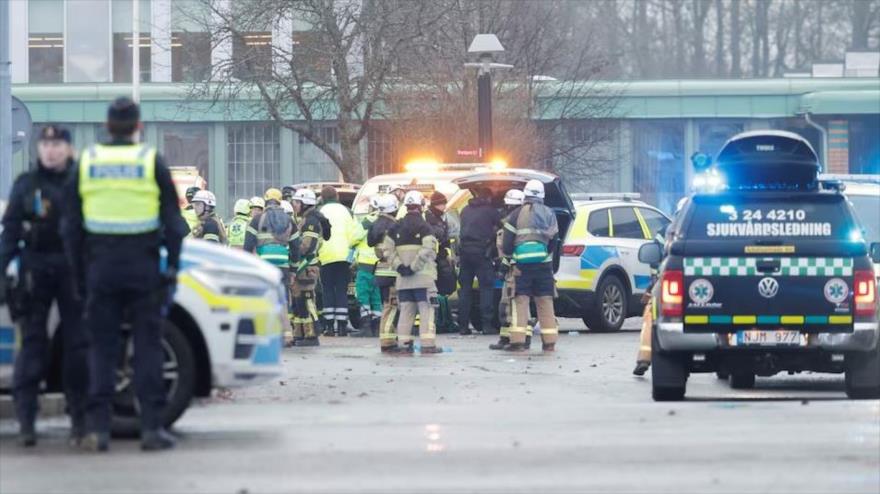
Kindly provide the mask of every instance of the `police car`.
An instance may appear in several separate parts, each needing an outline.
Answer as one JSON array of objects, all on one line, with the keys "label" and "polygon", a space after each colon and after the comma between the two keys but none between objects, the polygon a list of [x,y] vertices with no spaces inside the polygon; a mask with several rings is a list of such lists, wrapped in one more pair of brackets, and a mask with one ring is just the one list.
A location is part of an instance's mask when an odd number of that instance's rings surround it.
[{"label": "police car", "polygon": [[644,245],[638,258],[648,264],[662,261],[659,281],[653,293],[654,321],[652,363],[652,383],[654,400],[679,400],[684,397],[690,372],[718,372],[729,377],[733,388],[751,388],[757,375],[770,376],[783,371],[845,372],[845,391],[850,398],[880,398],[880,356],[877,287],[869,250],[878,262],[878,244],[866,245],[855,210],[836,184],[824,184],[817,179],[818,159],[808,142],[794,133],[765,131],[739,134],[730,139],[722,148],[709,171],[711,188],[695,193],[683,207],[663,248],[657,242]]},{"label": "police car", "polygon": [[463,191],[455,196],[449,205],[452,210],[460,210],[472,196],[470,191],[479,188],[489,188],[500,209],[504,194],[512,188],[522,189],[528,180],[535,179],[543,183],[546,191],[545,204],[556,212],[562,243],[554,260],[554,267],[558,296],[555,300],[555,310],[559,317],[581,318],[592,331],[618,331],[627,317],[640,315],[642,310],[641,297],[650,283],[650,268],[638,261],[638,249],[669,223],[669,219],[659,210],[638,200],[638,194],[569,194],[557,175],[533,170],[510,169],[491,172],[477,172],[453,180]]},{"label": "police car", "polygon": [[[281,331],[286,312],[280,271],[266,263],[241,251],[198,240],[185,240],[174,304],[164,324],[162,345],[165,352],[164,375],[168,398],[165,419],[166,426],[170,426],[184,413],[192,398],[208,396],[212,388],[240,387],[258,384],[281,374]],[[139,431],[131,362],[133,349],[130,338],[126,338],[124,359],[118,371],[117,394],[113,404],[113,430],[115,434],[129,435]],[[0,389],[9,390],[17,344],[16,331],[5,306],[0,309]],[[61,391],[61,340],[54,339],[47,391]],[[60,321],[54,309],[49,325],[52,333]]]},{"label": "police car", "polygon": [[[820,176],[820,180],[838,182],[843,186],[842,190],[849,200],[862,226],[862,233],[867,244],[880,244],[880,175],[854,175],[829,174]],[[877,280],[880,286],[880,263],[875,263],[874,269]]]}]

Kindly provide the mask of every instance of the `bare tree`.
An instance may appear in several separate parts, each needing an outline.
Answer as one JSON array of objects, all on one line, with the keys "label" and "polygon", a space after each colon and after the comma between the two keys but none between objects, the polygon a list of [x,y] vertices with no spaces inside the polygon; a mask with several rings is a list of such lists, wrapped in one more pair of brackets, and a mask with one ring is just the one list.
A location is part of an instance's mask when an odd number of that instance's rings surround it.
[{"label": "bare tree", "polygon": [[724,35],[725,31],[724,26],[724,16],[725,10],[723,0],[715,0],[716,17],[715,60],[715,74],[719,77],[724,76],[726,71],[725,64],[725,54]]}]

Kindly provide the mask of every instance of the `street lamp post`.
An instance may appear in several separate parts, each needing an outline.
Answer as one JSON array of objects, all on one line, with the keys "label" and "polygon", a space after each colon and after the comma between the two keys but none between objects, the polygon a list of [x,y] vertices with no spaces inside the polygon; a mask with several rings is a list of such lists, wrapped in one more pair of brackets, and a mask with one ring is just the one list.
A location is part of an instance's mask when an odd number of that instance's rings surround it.
[{"label": "street lamp post", "polygon": [[493,54],[503,52],[504,49],[497,37],[493,34],[477,34],[468,49],[468,53],[478,54],[478,63],[465,63],[466,67],[477,68],[478,72],[477,84],[478,98],[477,106],[478,112],[478,127],[479,155],[482,160],[491,159],[493,149],[491,85],[491,69],[508,69],[514,66],[493,62]]}]

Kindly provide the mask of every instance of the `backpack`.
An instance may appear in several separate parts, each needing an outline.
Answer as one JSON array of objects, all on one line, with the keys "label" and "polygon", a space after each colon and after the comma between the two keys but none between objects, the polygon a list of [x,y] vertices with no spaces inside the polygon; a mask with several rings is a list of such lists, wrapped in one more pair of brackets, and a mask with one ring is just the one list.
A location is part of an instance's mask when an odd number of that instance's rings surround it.
[{"label": "backpack", "polygon": [[289,242],[292,231],[292,225],[290,217],[279,207],[269,207],[262,213],[259,224],[259,230],[270,233],[277,242],[285,245]]}]

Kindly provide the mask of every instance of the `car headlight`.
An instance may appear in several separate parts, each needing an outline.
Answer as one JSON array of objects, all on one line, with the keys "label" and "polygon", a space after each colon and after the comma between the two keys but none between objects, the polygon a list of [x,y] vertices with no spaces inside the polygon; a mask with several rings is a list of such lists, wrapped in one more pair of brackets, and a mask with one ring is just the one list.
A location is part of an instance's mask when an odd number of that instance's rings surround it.
[{"label": "car headlight", "polygon": [[261,278],[248,273],[229,269],[205,268],[200,267],[189,270],[190,274],[198,281],[216,293],[231,296],[241,296],[258,297],[263,296],[267,293],[276,289],[273,285]]}]

